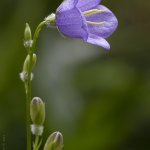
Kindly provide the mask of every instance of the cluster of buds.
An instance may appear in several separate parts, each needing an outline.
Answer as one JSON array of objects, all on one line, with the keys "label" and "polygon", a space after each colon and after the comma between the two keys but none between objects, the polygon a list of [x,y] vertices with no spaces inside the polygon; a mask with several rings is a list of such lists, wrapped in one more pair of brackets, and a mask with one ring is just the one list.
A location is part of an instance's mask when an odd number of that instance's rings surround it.
[{"label": "cluster of buds", "polygon": [[[28,77],[28,74],[29,70],[32,71],[36,63],[37,57],[36,58],[36,54],[33,53],[31,56],[29,53],[29,49],[32,48],[33,43],[31,30],[29,25],[27,22],[26,25],[24,33],[24,46],[28,51],[28,55],[27,55],[23,65],[23,69],[21,73],[20,72],[20,77],[23,82],[27,81]],[[32,72],[30,78],[32,81],[33,77],[33,73]]]},{"label": "cluster of buds", "polygon": [[[45,103],[38,97],[34,97],[31,102],[30,107],[30,112],[31,120],[33,124],[31,126],[31,131],[33,135],[40,136],[42,135],[44,127],[43,126],[45,119]],[[63,137],[61,133],[59,132],[53,132],[48,138],[45,145],[43,150],[62,150],[63,146]]]}]

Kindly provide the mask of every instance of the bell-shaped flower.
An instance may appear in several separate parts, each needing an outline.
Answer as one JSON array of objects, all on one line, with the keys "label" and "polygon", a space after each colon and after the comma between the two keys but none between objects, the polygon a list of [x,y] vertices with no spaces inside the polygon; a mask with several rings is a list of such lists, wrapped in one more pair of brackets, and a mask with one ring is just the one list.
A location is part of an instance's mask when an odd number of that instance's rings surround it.
[{"label": "bell-shaped flower", "polygon": [[56,25],[60,32],[67,36],[74,38],[78,38],[82,39],[86,42],[97,45],[106,49],[110,49],[110,46],[106,39],[108,37],[116,30],[118,23],[118,22],[115,16],[109,9],[104,6],[98,4],[102,1],[100,0],[66,0],[62,2],[62,4],[57,8],[56,15]]}]

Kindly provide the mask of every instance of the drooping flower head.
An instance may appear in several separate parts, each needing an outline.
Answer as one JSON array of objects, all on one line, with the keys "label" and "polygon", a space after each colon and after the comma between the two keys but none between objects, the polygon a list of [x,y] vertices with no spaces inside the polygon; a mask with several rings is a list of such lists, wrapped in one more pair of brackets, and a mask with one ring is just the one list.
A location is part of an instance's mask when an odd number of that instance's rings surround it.
[{"label": "drooping flower head", "polygon": [[115,16],[109,9],[104,6],[98,4],[102,1],[100,0],[66,0],[62,2],[62,4],[57,8],[56,17],[56,25],[60,32],[67,36],[75,38],[79,38],[89,43],[97,45],[106,49],[110,49],[110,46],[106,39],[108,37],[116,30],[118,23],[118,22]]}]

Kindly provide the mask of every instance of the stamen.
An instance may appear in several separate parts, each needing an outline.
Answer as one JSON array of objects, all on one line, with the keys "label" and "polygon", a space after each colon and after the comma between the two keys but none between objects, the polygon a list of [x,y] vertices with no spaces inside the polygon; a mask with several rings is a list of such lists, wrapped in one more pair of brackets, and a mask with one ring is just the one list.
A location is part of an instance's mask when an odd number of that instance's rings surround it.
[{"label": "stamen", "polygon": [[96,25],[98,26],[103,25],[106,23],[104,22],[96,22],[86,21],[87,24]]},{"label": "stamen", "polygon": [[92,9],[92,10],[85,11],[83,12],[84,16],[88,17],[89,16],[102,13],[104,12],[108,12],[105,10]]}]

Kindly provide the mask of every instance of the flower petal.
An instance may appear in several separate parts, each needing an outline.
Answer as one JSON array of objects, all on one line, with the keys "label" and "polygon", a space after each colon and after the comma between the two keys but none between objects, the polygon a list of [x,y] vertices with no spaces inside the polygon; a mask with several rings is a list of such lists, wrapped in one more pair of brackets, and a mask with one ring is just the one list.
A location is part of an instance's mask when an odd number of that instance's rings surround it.
[{"label": "flower petal", "polygon": [[57,9],[56,12],[59,13],[64,11],[69,10],[73,8],[74,8],[78,1],[79,0],[64,0]]},{"label": "flower petal", "polygon": [[56,24],[61,33],[62,33],[67,36],[75,38],[81,38],[85,40],[87,39],[88,35],[87,28],[87,24],[85,23],[85,19],[82,15],[80,11],[76,8],[73,8],[73,9],[62,12],[57,14],[56,17]]},{"label": "flower petal", "polygon": [[104,38],[91,34],[89,34],[89,36],[87,40],[87,42],[93,44],[104,48],[108,50],[110,49],[110,45],[109,44]]},{"label": "flower petal", "polygon": [[88,24],[88,28],[90,33],[97,35],[101,37],[106,38],[110,36],[116,29],[118,25],[118,22],[116,17],[115,16],[109,9],[102,5],[99,5],[96,9],[102,10],[106,10],[106,12],[105,12],[91,16],[87,17],[86,18],[87,21],[98,22],[104,22],[104,24],[102,25],[94,25]]},{"label": "flower petal", "polygon": [[78,2],[76,6],[78,8],[82,11],[88,10],[93,8],[97,6],[98,6],[101,1],[102,0],[78,0]]}]

